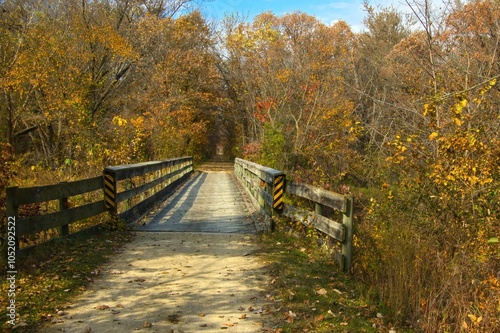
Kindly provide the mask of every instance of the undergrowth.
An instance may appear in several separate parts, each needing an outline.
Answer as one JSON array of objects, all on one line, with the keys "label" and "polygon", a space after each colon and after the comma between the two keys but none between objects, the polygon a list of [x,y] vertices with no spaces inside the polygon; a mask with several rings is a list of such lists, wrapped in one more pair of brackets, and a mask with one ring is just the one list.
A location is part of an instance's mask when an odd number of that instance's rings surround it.
[{"label": "undergrowth", "polygon": [[[69,302],[84,291],[88,285],[98,275],[99,267],[112,257],[127,242],[131,240],[131,233],[115,227],[117,223],[113,222],[111,226],[105,226],[97,235],[58,239],[39,245],[31,255],[17,259],[16,289],[15,294],[16,313],[15,326],[7,322],[6,315],[0,327],[0,331],[29,332],[36,332],[38,327],[45,322],[51,322],[58,319],[57,313],[66,309]],[[1,291],[0,302],[3,309],[7,308],[9,284],[4,275],[0,287]]]},{"label": "undergrowth", "polygon": [[273,333],[292,332],[365,332],[369,333],[386,332],[393,328],[396,332],[411,332],[411,330],[397,329],[393,323],[387,321],[382,307],[377,304],[367,302],[363,295],[364,287],[350,275],[340,271],[339,265],[335,262],[331,244],[329,240],[312,230],[289,222],[283,219],[277,222],[275,232],[263,236],[262,240],[266,252],[265,257],[271,268],[273,297],[279,302],[280,307],[278,311],[273,312]]}]

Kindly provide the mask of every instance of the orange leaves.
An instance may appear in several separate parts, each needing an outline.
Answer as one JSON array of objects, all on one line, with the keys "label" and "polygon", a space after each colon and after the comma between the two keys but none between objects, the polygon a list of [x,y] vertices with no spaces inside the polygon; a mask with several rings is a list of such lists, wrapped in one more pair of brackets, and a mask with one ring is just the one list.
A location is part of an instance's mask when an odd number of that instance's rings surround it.
[{"label": "orange leaves", "polygon": [[[283,144],[279,151],[272,154],[263,149],[263,157],[273,155],[272,161],[287,160],[282,155],[287,148],[293,155],[301,155],[312,162],[316,156],[344,154],[341,142],[348,144],[355,141],[361,133],[361,127],[352,113],[355,105],[346,95],[343,74],[350,69],[350,48],[354,37],[345,23],[326,26],[314,17],[301,13],[290,14],[279,17],[269,13],[264,13],[256,18],[253,24],[241,24],[233,26],[228,32],[229,40],[227,46],[232,57],[230,61],[232,75],[239,84],[233,86],[237,91],[239,108],[247,110],[252,126],[248,127],[250,141],[262,141],[265,147],[276,139],[273,133],[263,128],[269,123],[282,134]],[[327,169],[332,170],[332,165],[322,165]],[[250,43],[252,47],[246,47],[245,43]]]},{"label": "orange leaves", "polygon": [[99,43],[105,48],[109,50],[113,58],[118,58],[130,60],[130,61],[138,58],[139,56],[129,41],[119,34],[119,32],[109,24],[95,25],[90,28],[86,35],[87,41],[89,43]]},{"label": "orange leaves", "polygon": [[[387,143],[388,146],[392,147],[393,151],[393,155],[386,158],[386,161],[389,161],[396,164],[400,164],[402,162],[406,159],[406,155],[405,153],[408,149],[407,144],[402,140],[400,135],[396,135],[393,140]],[[408,144],[411,140],[409,141],[407,140]]]},{"label": "orange leaves", "polygon": [[439,136],[439,133],[437,132],[432,132],[429,136],[429,140],[431,140],[431,141],[435,139]]}]

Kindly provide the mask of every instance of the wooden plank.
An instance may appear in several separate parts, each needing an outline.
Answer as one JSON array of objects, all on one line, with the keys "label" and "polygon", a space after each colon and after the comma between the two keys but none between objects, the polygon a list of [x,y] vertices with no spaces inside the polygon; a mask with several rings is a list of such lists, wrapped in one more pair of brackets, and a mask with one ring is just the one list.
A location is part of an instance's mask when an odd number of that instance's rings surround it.
[{"label": "wooden plank", "polygon": [[307,225],[311,225],[320,231],[334,238],[340,242],[343,242],[345,239],[345,229],[343,225],[311,211],[301,209],[290,205],[286,205],[282,214],[297,221],[299,221]]},{"label": "wooden plank", "polygon": [[190,162],[190,165],[192,165],[192,157],[185,157],[181,158],[173,159],[162,161],[154,161],[135,164],[114,166],[108,167],[105,169],[114,174],[116,181],[122,180],[127,178],[131,178],[160,170],[165,168],[171,166],[179,165],[185,162]]},{"label": "wooden plank", "polygon": [[12,200],[16,206],[33,203],[42,202],[53,200],[57,200],[93,191],[99,190],[103,188],[103,176],[98,176],[93,178],[80,180],[72,182],[63,183],[52,185],[27,188],[17,188],[12,191]]},{"label": "wooden plank", "polygon": [[259,188],[258,187],[257,192],[262,199],[271,207],[272,207],[273,203],[273,199],[272,195],[264,190],[264,189]]},{"label": "wooden plank", "polygon": [[261,179],[269,183],[273,183],[274,177],[281,175],[284,175],[284,172],[282,171],[271,168],[249,161],[238,158],[235,158],[235,164],[240,164],[243,168],[248,170],[255,175]]},{"label": "wooden plank", "polygon": [[347,197],[347,206],[346,211],[343,216],[343,224],[346,229],[346,236],[345,240],[342,244],[342,253],[344,257],[344,263],[343,270],[346,271],[350,270],[352,266],[353,254],[353,198],[350,196]]},{"label": "wooden plank", "polygon": [[104,203],[104,199],[96,202],[70,209],[59,212],[25,218],[17,221],[17,233],[19,236],[32,234],[53,228],[58,228],[68,224],[98,215],[106,211]]},{"label": "wooden plank", "polygon": [[[59,211],[61,212],[67,210],[69,207],[69,201],[67,197],[59,199]],[[66,224],[66,225],[61,226],[59,232],[59,236],[61,237],[65,236],[69,234],[69,225]]]},{"label": "wooden plank", "polygon": [[154,208],[154,204],[161,199],[169,195],[174,192],[177,188],[179,186],[189,178],[191,171],[181,177],[158,192],[154,195],[142,201],[136,205],[121,213],[119,215],[120,218],[128,222],[133,222],[141,218],[147,212]]},{"label": "wooden plank", "polygon": [[190,166],[186,166],[183,168],[163,176],[151,182],[142,185],[127,191],[121,192],[116,195],[116,202],[118,203],[131,198],[140,194],[155,186],[156,186],[174,177],[179,174],[181,174],[186,171],[190,168]]},{"label": "wooden plank", "polygon": [[293,182],[287,182],[286,187],[286,192],[290,194],[298,196],[315,202],[333,208],[342,212],[346,212],[347,207],[346,200],[345,196],[334,192],[327,191],[323,189],[306,184]]},{"label": "wooden plank", "polygon": [[16,204],[16,200],[15,199],[16,195],[20,188],[16,187],[10,187],[6,189],[6,213],[7,217],[16,217],[17,219],[18,211],[18,204]]}]

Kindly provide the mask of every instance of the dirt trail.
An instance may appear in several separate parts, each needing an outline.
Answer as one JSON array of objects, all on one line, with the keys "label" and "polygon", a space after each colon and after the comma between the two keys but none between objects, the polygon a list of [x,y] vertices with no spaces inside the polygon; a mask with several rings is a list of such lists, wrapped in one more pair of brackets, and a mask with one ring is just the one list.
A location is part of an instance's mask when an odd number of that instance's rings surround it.
[{"label": "dirt trail", "polygon": [[267,312],[273,305],[263,287],[267,284],[266,268],[259,257],[254,235],[230,234],[219,234],[138,232],[134,240],[126,245],[122,253],[116,255],[110,263],[104,266],[86,292],[59,316],[55,321],[44,328],[41,332],[177,332],[181,333],[196,332],[261,332]]}]

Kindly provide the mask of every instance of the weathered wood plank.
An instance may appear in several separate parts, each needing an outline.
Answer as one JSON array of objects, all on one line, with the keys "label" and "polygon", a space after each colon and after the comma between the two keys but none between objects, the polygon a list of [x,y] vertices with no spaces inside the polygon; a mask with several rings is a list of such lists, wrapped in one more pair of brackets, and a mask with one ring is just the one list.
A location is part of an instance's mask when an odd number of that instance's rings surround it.
[{"label": "weathered wood plank", "polygon": [[183,176],[172,183],[168,185],[160,191],[153,195],[142,201],[136,205],[121,213],[119,215],[120,218],[128,222],[132,222],[138,219],[150,210],[154,208],[154,204],[161,199],[171,194],[190,176],[191,171]]},{"label": "weathered wood plank", "polygon": [[340,242],[343,242],[345,239],[345,229],[343,225],[327,218],[323,216],[319,215],[314,212],[302,209],[290,205],[286,205],[282,214],[296,221],[299,221],[307,225],[311,225],[322,232],[334,238]]},{"label": "weathered wood plank", "polygon": [[346,212],[347,206],[345,196],[334,192],[327,191],[323,189],[306,184],[293,182],[288,182],[286,185],[286,192],[290,194],[298,196],[321,204],[329,207],[333,208],[342,212]]},{"label": "weathered wood plank", "polygon": [[346,200],[347,205],[346,210],[343,216],[343,225],[345,226],[346,230],[345,240],[342,244],[342,253],[344,257],[343,265],[344,264],[343,268],[345,271],[350,270],[352,266],[353,253],[353,198],[347,195]]},{"label": "weathered wood plank", "polygon": [[260,197],[262,197],[265,202],[271,207],[273,206],[273,198],[271,194],[267,192],[263,189],[260,188],[257,190]]},{"label": "weathered wood plank", "polygon": [[107,167],[106,169],[115,175],[115,181],[123,180],[127,178],[131,178],[160,170],[169,167],[182,164],[182,163],[191,161],[192,165],[192,157],[184,157],[182,158],[173,159],[162,161],[157,161],[147,162],[135,164],[115,166]]},{"label": "weathered wood plank", "polygon": [[282,171],[260,165],[256,163],[245,160],[239,158],[235,158],[235,163],[241,166],[242,168],[247,170],[261,179],[269,183],[272,183],[275,177],[279,175],[285,175]]},{"label": "weathered wood plank", "polygon": [[43,215],[30,217],[23,219],[17,220],[17,236],[32,234],[53,228],[58,228],[68,224],[98,215],[106,211],[104,203],[104,199],[96,202],[66,210]]},{"label": "weathered wood plank", "polygon": [[116,202],[118,203],[131,198],[140,194],[178,175],[188,170],[191,166],[186,166],[183,168],[163,176],[150,182],[137,187],[127,191],[121,192],[116,195]]},{"label": "weathered wood plank", "polygon": [[33,203],[42,202],[53,200],[57,200],[93,191],[99,190],[103,188],[103,177],[99,176],[93,178],[51,185],[28,188],[16,188],[10,193],[13,202],[16,206]]}]

